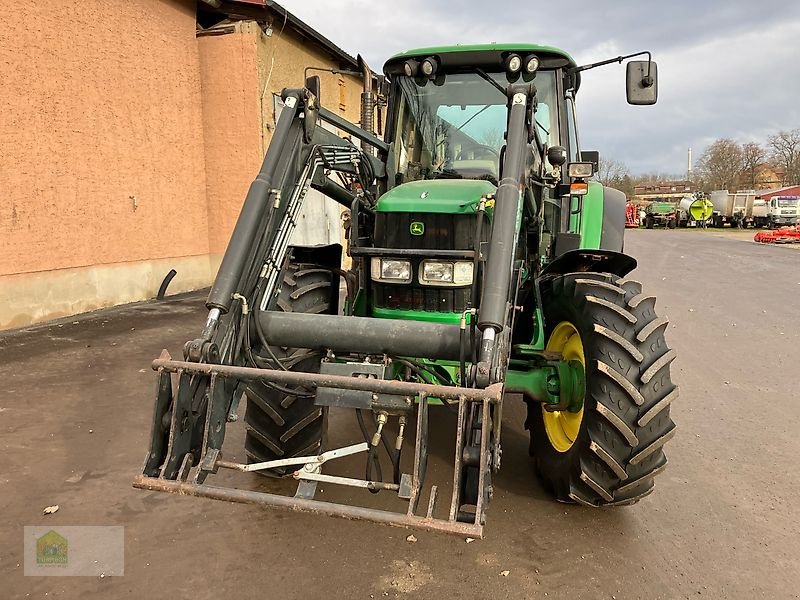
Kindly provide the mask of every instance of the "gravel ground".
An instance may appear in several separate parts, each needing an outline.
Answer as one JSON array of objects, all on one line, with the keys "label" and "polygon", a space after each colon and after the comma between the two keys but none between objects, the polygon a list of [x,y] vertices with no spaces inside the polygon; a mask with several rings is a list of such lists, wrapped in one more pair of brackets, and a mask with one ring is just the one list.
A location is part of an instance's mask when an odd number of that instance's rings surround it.
[{"label": "gravel ground", "polygon": [[[528,458],[521,400],[509,395],[504,408],[503,464],[490,507],[485,538],[468,544],[464,538],[415,531],[416,542],[405,541],[409,531],[377,525],[135,490],[130,485],[145,454],[155,381],[148,363],[165,347],[178,357],[182,343],[197,334],[204,319],[201,294],[125,307],[0,337],[0,427],[3,458],[0,474],[0,595],[4,598],[309,598],[697,598],[797,598],[800,587],[800,483],[795,458],[800,455],[797,372],[800,365],[797,301],[800,290],[798,255],[784,248],[751,244],[752,233],[640,230],[628,232],[626,248],[641,264],[633,274],[658,301],[658,312],[671,318],[667,342],[679,352],[672,375],[683,391],[672,412],[680,431],[667,448],[670,465],[658,479],[655,492],[635,506],[599,511],[551,502],[536,479]],[[125,575],[121,577],[23,577],[22,525],[123,525],[125,529]],[[446,416],[432,440],[431,478],[447,479],[453,426]],[[288,484],[241,474],[220,477],[254,489],[290,491]],[[334,442],[358,436],[349,415],[333,414]],[[233,427],[228,438],[226,458],[243,459],[241,429]],[[383,493],[367,503],[395,509],[398,502]],[[59,512],[45,516],[41,509],[56,504]]]}]

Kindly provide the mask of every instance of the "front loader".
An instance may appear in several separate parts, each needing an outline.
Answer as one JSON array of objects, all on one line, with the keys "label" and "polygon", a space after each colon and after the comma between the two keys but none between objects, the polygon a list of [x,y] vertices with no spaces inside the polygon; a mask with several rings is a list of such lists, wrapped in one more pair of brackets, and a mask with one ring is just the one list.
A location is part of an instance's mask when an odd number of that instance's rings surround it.
[{"label": "front loader", "polygon": [[[637,55],[581,66],[559,49],[529,44],[421,48],[392,57],[378,78],[361,62],[365,82],[360,128],[322,107],[318,78],[309,78],[303,88],[283,90],[284,105],[261,169],[250,188],[206,304],[209,314],[199,337],[185,344],[181,361],[165,353],[152,364],[158,378],[150,448],[135,487],[481,536],[492,491],[492,475],[500,467],[503,402],[526,402],[531,456],[542,480],[556,500],[598,506],[632,504],[652,491],[654,476],[667,465],[663,447],[676,431],[668,410],[678,391],[669,378],[674,353],[663,340],[667,321],[655,314],[655,303],[629,275],[637,261],[623,253],[625,196],[592,180],[597,154],[579,151],[574,102],[582,71]],[[343,205],[350,270],[342,268],[342,246],[292,246],[292,231],[310,187]],[[456,421],[450,498],[440,506],[437,485],[425,486],[430,432],[448,419]],[[206,483],[220,468],[296,479],[295,496],[216,486]],[[316,496],[320,484],[395,495],[408,503],[404,512],[325,502]],[[649,59],[627,63],[627,97],[631,104],[654,104],[657,94],[656,67]],[[326,448],[328,412],[351,412],[362,438],[344,447]],[[224,459],[226,424],[236,420],[244,398],[245,464]],[[336,475],[335,464],[358,460],[363,477]],[[383,139],[374,132],[376,106],[387,108]],[[339,130],[338,135],[319,125],[322,121]]]}]

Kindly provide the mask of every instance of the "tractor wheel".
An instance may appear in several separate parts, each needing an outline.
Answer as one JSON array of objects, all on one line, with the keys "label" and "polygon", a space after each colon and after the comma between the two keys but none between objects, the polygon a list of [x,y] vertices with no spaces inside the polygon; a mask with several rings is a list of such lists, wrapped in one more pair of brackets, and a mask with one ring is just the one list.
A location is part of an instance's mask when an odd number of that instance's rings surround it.
[{"label": "tractor wheel", "polygon": [[566,359],[582,361],[585,369],[586,387],[583,408],[578,412],[546,412],[541,404],[529,403],[527,424],[531,434],[531,450],[540,476],[558,500],[595,506],[631,504],[653,491],[654,477],[668,464],[662,446],[675,434],[675,426],[670,417],[670,404],[679,392],[670,379],[670,365],[676,354],[666,346],[664,337],[667,321],[654,312],[655,298],[641,293],[641,284],[609,274],[573,273],[556,278],[543,292],[544,311],[548,332],[547,350],[561,353]]},{"label": "tractor wheel", "polygon": [[651,214],[647,214],[645,218],[645,227],[648,229],[653,229],[655,223],[655,219]]},{"label": "tractor wheel", "polygon": [[[246,428],[245,451],[249,463],[261,462],[317,453],[323,445],[326,426],[326,411],[314,404],[314,398],[307,389],[299,386],[282,386],[299,394],[289,394],[271,387],[264,382],[251,382],[246,389],[247,405],[244,419]],[[333,290],[335,278],[329,268],[311,264],[289,264],[285,272],[278,297],[276,309],[284,312],[305,313],[330,313],[335,305],[332,294],[339,291]],[[272,351],[288,370],[313,373],[319,371],[322,356],[321,352],[298,348],[271,347]],[[285,467],[259,473],[271,476],[281,476],[295,471],[298,467]],[[254,350],[264,357],[270,356],[258,343]]]}]

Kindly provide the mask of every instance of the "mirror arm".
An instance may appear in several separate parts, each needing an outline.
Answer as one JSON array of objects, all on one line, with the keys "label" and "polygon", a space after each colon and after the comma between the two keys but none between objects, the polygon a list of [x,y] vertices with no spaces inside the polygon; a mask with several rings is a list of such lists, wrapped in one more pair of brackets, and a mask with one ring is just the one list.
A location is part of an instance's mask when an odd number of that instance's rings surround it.
[{"label": "mirror arm", "polygon": [[575,73],[614,63],[620,63],[624,60],[639,56],[646,55],[648,60],[648,68],[647,73],[642,83],[647,87],[653,84],[650,72],[650,66],[652,62],[650,51],[643,51],[628,55],[620,56],[595,63],[588,64],[569,69],[570,73]]}]

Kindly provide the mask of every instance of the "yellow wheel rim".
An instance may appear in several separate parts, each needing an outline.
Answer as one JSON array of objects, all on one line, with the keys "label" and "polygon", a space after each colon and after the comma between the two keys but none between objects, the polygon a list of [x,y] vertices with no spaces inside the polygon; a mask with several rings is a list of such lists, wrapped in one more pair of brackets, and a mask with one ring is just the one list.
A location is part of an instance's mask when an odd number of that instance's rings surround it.
[{"label": "yellow wheel rim", "polygon": [[[542,411],[545,430],[552,446],[559,452],[566,452],[572,447],[579,434],[584,410],[582,406],[579,412],[555,411],[551,412],[546,411],[543,406]],[[580,335],[575,326],[567,321],[563,321],[556,326],[547,342],[546,351],[562,353],[563,360],[578,360],[585,370],[586,366],[583,345]]]}]

